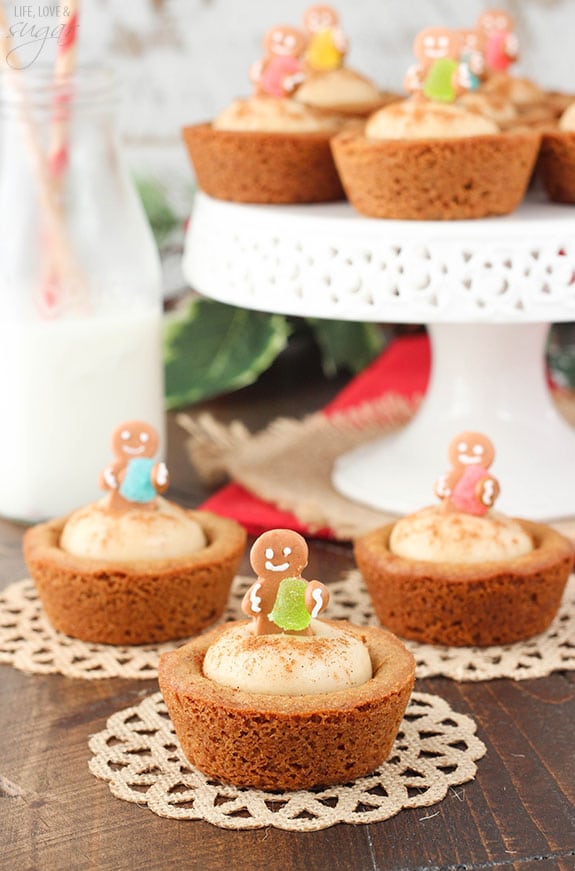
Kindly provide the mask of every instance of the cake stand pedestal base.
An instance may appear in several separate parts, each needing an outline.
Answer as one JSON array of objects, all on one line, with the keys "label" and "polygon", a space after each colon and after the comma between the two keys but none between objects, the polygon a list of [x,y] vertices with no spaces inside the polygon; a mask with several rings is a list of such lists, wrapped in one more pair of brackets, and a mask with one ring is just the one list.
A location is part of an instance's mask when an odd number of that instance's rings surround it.
[{"label": "cake stand pedestal base", "polygon": [[354,500],[391,513],[403,514],[413,512],[434,501],[433,485],[437,477],[448,469],[447,450],[452,437],[465,430],[478,430],[485,433],[495,444],[496,458],[492,469],[503,489],[496,510],[537,520],[546,520],[575,514],[575,432],[557,411],[546,382],[544,354],[549,323],[507,324],[442,324],[428,325],[432,346],[432,369],[429,387],[420,409],[411,423],[397,433],[347,453],[336,463],[332,482],[340,492]]}]

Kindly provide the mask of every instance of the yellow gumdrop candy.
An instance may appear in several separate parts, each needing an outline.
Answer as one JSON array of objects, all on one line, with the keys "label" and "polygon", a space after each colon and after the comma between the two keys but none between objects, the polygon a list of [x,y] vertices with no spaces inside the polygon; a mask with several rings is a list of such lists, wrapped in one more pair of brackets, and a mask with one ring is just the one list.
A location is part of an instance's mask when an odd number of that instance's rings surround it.
[{"label": "yellow gumdrop candy", "polygon": [[305,603],[305,591],[308,583],[300,578],[286,578],[281,581],[273,608],[268,618],[284,631],[301,631],[307,628],[311,622],[311,618]]},{"label": "yellow gumdrop candy", "polygon": [[329,30],[323,30],[315,34],[310,41],[306,55],[307,62],[312,69],[323,72],[330,71],[341,67],[343,59],[343,55],[336,46],[333,39],[333,33]]}]

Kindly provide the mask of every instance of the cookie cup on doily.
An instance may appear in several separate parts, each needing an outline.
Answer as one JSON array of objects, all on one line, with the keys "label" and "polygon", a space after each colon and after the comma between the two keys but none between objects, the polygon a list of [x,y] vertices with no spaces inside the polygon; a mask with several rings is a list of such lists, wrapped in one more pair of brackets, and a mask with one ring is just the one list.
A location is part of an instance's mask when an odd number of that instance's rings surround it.
[{"label": "cookie cup on doily", "polygon": [[401,642],[388,632],[377,627],[358,627],[348,623],[325,621],[329,625],[344,628],[357,636],[367,648],[372,662],[373,677],[362,685],[328,693],[305,695],[278,695],[243,691],[220,685],[203,676],[203,663],[207,650],[226,630],[226,626],[220,627],[161,657],[159,668],[160,687],[184,753],[190,762],[205,774],[225,782],[269,790],[293,790],[346,782],[371,772],[388,757],[413,687],[415,660]]},{"label": "cookie cup on doily", "polygon": [[390,551],[389,542],[394,523],[377,529],[357,539],[354,548],[356,562],[364,578],[377,615],[382,624],[402,637],[425,643],[452,646],[488,646],[509,644],[535,636],[548,628],[558,611],[565,586],[573,564],[573,550],[569,541],[546,525],[518,519],[519,526],[532,538],[533,551],[510,560],[497,560],[481,563],[453,563],[406,559]]},{"label": "cookie cup on doily", "polygon": [[342,131],[331,140],[334,158],[348,198],[357,211],[368,217],[413,220],[439,220],[468,219],[509,214],[515,210],[524,197],[539,150],[540,134],[533,131],[503,133],[447,139],[368,139],[362,132]]},{"label": "cookie cup on doily", "polygon": [[278,132],[247,130],[230,130],[216,129],[210,122],[183,128],[183,137],[200,189],[213,198],[237,202],[261,204],[285,204],[325,202],[343,199],[345,195],[330,151],[330,142],[333,132],[326,131],[310,132]]},{"label": "cookie cup on doily", "polygon": [[187,515],[199,524],[205,535],[208,545],[184,558],[160,559],[127,562],[88,558],[65,552],[60,545],[60,539],[68,518],[59,518],[29,529],[24,536],[24,556],[48,619],[57,630],[84,641],[116,645],[148,644],[186,637],[197,633],[220,617],[225,607],[231,583],[242,556],[246,540],[245,530],[234,521],[203,511],[186,511]]}]

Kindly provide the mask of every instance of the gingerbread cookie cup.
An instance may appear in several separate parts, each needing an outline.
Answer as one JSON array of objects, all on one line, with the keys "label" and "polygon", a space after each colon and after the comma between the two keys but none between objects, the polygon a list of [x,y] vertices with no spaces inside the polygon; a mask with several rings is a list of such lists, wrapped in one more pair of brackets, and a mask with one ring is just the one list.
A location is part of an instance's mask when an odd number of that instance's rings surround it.
[{"label": "gingerbread cookie cup", "polygon": [[331,132],[274,132],[250,130],[223,130],[206,123],[184,128],[183,137],[201,190],[214,198],[236,202],[262,204],[291,204],[335,201],[344,198],[344,192],[332,158],[330,147]]},{"label": "gingerbread cookie cup", "polygon": [[538,171],[547,194],[552,201],[560,203],[575,203],[575,132],[562,130],[549,130],[544,132],[539,155]]},{"label": "gingerbread cookie cup", "polygon": [[364,578],[378,617],[383,625],[402,636],[419,642],[455,646],[484,646],[508,644],[531,637],[547,629],[558,611],[564,588],[573,565],[573,550],[569,541],[546,525],[518,519],[518,524],[532,539],[533,551],[513,559],[464,564],[405,559],[390,551],[389,542],[394,523],[373,531],[357,539],[355,546],[355,559]]},{"label": "gingerbread cookie cup", "polygon": [[370,139],[356,131],[344,131],[332,139],[332,150],[347,196],[358,212],[369,217],[414,220],[443,220],[479,218],[512,213],[524,197],[539,149],[540,136],[536,131],[512,132],[447,139]]},{"label": "gingerbread cookie cup", "polygon": [[221,616],[227,600],[229,589],[244,550],[246,539],[245,531],[235,522],[204,511],[186,511],[187,516],[199,523],[208,545],[185,557],[174,559],[152,559],[130,562],[88,558],[65,552],[60,545],[60,538],[68,518],[60,518],[29,529],[24,536],[24,556],[49,620],[57,630],[84,641],[120,645],[155,643],[186,637],[198,632]]},{"label": "gingerbread cookie cup", "polygon": [[372,771],[388,757],[399,728],[414,682],[414,659],[398,639],[379,627],[360,627],[325,620],[328,625],[353,633],[366,645],[372,662],[373,677],[361,685],[333,692],[308,695],[281,695],[247,692],[220,685],[204,676],[203,663],[207,650],[227,629],[222,626],[161,657],[159,668],[159,683],[183,751],[191,763],[209,776],[238,785],[270,790],[301,789],[349,781]]}]

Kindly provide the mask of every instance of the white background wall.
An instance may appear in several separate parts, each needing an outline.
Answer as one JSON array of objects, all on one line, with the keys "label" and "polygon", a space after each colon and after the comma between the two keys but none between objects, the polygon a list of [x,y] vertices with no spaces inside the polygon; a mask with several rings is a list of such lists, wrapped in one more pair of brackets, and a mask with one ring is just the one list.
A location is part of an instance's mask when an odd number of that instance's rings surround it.
[{"label": "white background wall", "polygon": [[[250,92],[246,73],[252,61],[260,55],[261,39],[266,29],[274,23],[298,23],[311,0],[83,0],[80,28],[80,56],[83,61],[105,61],[115,69],[121,81],[124,98],[119,123],[129,145],[129,158],[137,168],[164,179],[175,193],[191,178],[178,130],[185,124],[209,118],[236,96]],[[465,26],[473,23],[481,10],[497,3],[489,0],[333,0],[351,43],[349,63],[389,89],[399,89],[404,71],[411,61],[411,44],[416,30],[429,25]],[[575,0],[501,0],[500,5],[511,10],[517,19],[522,56],[516,70],[532,76],[545,85],[575,92]],[[6,4],[13,25],[23,21],[39,27],[56,23],[50,12],[54,4],[43,1],[26,4],[10,0]],[[50,60],[55,40],[48,39],[40,54],[42,60]],[[22,47],[31,58],[39,44]],[[17,36],[15,42],[25,43],[25,38]]]}]

